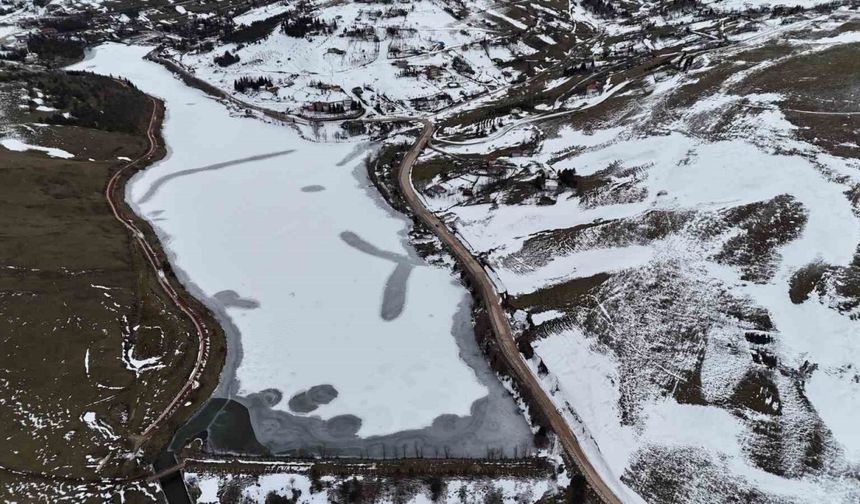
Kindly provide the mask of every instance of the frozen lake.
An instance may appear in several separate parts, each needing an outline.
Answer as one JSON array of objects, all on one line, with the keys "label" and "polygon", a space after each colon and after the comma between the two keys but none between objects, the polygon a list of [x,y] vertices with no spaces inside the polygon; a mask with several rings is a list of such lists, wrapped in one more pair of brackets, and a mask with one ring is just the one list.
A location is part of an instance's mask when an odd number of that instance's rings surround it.
[{"label": "frozen lake", "polygon": [[[165,100],[167,111],[163,132],[169,150],[166,158],[135,177],[128,187],[127,200],[156,228],[180,278],[219,315],[231,335],[230,355],[217,394],[249,403],[264,396],[268,412],[251,417],[270,426],[272,415],[312,419],[330,427],[334,436],[369,437],[427,428],[438,418],[469,417],[476,402],[491,397],[509,416],[517,411],[509,397],[505,399],[480,363],[468,366],[462,354],[474,350],[453,334],[464,331],[462,322],[467,293],[445,269],[427,266],[416,254],[405,238],[410,222],[384,205],[367,179],[363,161],[372,146],[358,143],[316,143],[305,140],[289,127],[231,115],[226,107],[178,80],[159,65],[141,59],[150,48],[109,44],[100,47],[73,68],[126,77],[143,91]],[[508,436],[529,436],[524,420],[508,419]]]}]

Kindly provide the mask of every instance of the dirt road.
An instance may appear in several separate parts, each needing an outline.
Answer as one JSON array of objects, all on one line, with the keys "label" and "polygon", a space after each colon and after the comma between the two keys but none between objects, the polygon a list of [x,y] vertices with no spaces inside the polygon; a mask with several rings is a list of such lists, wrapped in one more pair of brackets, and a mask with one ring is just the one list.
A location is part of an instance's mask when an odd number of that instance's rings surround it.
[{"label": "dirt road", "polygon": [[520,386],[526,387],[549,422],[570,459],[574,461],[594,491],[606,504],[621,504],[622,500],[617,496],[596,470],[582,449],[575,435],[552,401],[541,387],[536,377],[518,350],[505,312],[491,280],[479,262],[464,245],[445,225],[437,216],[425,207],[414,189],[411,179],[412,168],[418,157],[433,135],[435,126],[430,120],[420,120],[424,127],[418,139],[401,163],[398,176],[398,184],[404,199],[411,209],[446,245],[472,279],[489,314],[493,333],[510,371]]},{"label": "dirt road", "polygon": [[117,191],[118,182],[141,163],[152,158],[158,147],[158,113],[162,105],[151,96],[152,110],[147,132],[149,147],[146,153],[120,168],[110,179],[105,190],[105,197],[115,218],[131,232],[132,238],[141,248],[147,260],[153,268],[160,285],[169,298],[194,324],[198,339],[198,352],[194,367],[183,386],[167,406],[141,433],[136,441],[136,445],[140,446],[151,436],[152,432],[173,415],[196,385],[208,361],[210,346],[210,334],[203,317],[193,309],[172,284],[163,270],[161,261],[155,250],[148,242],[145,235],[137,226],[132,218],[124,216],[118,199],[123,197],[122,191]]},{"label": "dirt road", "polygon": [[[177,291],[162,269],[160,257],[146,239],[146,235],[138,228],[133,218],[125,216],[121,200],[124,192],[117,190],[123,177],[132,173],[139,165],[152,159],[158,149],[157,129],[159,125],[158,116],[162,105],[150,96],[152,108],[147,130],[148,148],[144,154],[120,167],[110,178],[105,189],[104,195],[114,217],[127,229],[131,232],[132,238],[140,247],[146,259],[152,267],[161,287],[171,300],[194,324],[198,339],[198,351],[194,367],[183,386],[175,395],[168,405],[135,438],[136,447],[141,446],[152,434],[158,428],[173,415],[197,384],[208,360],[210,347],[210,334],[203,318]],[[124,477],[70,477],[50,474],[45,472],[22,470],[0,465],[0,470],[21,477],[72,484],[95,485],[113,484],[118,485],[151,479],[151,474],[140,474]],[[102,465],[108,460],[104,459]]]}]

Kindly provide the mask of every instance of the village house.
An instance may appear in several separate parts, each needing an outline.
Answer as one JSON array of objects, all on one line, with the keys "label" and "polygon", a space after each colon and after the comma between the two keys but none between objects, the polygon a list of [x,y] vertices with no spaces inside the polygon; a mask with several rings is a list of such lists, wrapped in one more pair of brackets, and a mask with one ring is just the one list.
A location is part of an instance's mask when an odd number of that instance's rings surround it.
[{"label": "village house", "polygon": [[357,103],[351,99],[343,99],[345,100],[325,101],[315,101],[306,105],[305,109],[309,112],[327,114],[342,114],[349,111],[353,111],[360,108]]}]

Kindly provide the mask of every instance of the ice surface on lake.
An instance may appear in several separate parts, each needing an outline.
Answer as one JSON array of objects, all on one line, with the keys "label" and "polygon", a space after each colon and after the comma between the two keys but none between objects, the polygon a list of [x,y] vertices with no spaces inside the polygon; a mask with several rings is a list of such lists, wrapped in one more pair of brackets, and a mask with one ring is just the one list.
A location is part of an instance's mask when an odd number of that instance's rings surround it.
[{"label": "ice surface on lake", "polygon": [[[259,308],[225,307],[241,333],[242,357],[237,373],[242,395],[276,387],[288,397],[319,384],[332,384],[338,392],[337,398],[312,412],[326,419],[347,413],[362,418],[361,436],[425,427],[440,414],[469,415],[471,403],[488,393],[461,359],[451,332],[453,317],[466,292],[446,270],[427,266],[417,258],[406,282],[406,302],[402,312],[387,321],[380,315],[386,283],[398,265],[390,257],[411,257],[404,243],[409,221],[392,213],[373,197],[360,157],[352,157],[357,145],[306,142],[290,127],[232,115],[223,105],[184,84],[158,65],[141,59],[150,48],[109,44],[98,48],[76,68],[125,77],[141,89],[166,101],[167,115],[163,133],[170,151],[166,158],[133,179],[127,196],[156,227],[177,268],[207,297],[228,290],[259,303]],[[365,252],[344,241],[341,233],[349,233],[389,255]],[[325,187],[320,191],[301,190],[313,186]],[[286,400],[276,406],[287,409]]]}]

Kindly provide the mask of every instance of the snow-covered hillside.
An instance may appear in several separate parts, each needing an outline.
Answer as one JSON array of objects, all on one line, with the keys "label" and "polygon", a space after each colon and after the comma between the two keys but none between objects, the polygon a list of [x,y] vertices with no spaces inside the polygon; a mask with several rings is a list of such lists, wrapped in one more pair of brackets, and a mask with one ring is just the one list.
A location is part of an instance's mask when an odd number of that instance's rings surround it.
[{"label": "snow-covered hillside", "polygon": [[[357,101],[367,108],[394,113],[409,110],[434,110],[511,82],[521,73],[510,65],[515,60],[535,53],[535,49],[520,41],[508,39],[508,28],[498,29],[481,19],[481,3],[470,3],[469,14],[456,17],[444,3],[424,0],[405,4],[386,5],[369,3],[276,4],[249,11],[233,19],[240,26],[282,16],[286,19],[306,19],[308,24],[317,23],[319,28],[289,30],[286,24],[277,24],[260,40],[249,42],[220,42],[207,50],[173,55],[199,78],[232,92],[234,80],[244,77],[269,77],[274,85],[244,98],[273,109],[300,113],[315,102],[332,103],[343,100]],[[214,61],[225,53],[238,57],[238,61],[225,67]]]},{"label": "snow-covered hillside", "polygon": [[271,495],[279,496],[298,504],[322,504],[355,498],[352,502],[400,503],[409,504],[428,504],[432,502],[460,502],[464,504],[475,504],[489,502],[504,504],[533,504],[549,493],[555,493],[555,484],[541,478],[485,478],[469,479],[451,478],[443,481],[437,478],[424,481],[397,480],[389,481],[366,477],[346,478],[324,476],[315,480],[305,472],[277,473],[258,476],[238,474],[197,473],[193,472],[186,473],[185,478],[193,495],[198,495],[196,502],[202,504],[225,502],[234,496],[239,502],[258,503],[276,501]]},{"label": "snow-covered hillside", "polygon": [[[746,502],[856,502],[860,497],[860,437],[854,421],[860,411],[860,341],[858,337],[860,213],[856,195],[860,182],[857,136],[857,31],[843,20],[818,24],[810,33],[789,32],[777,43],[756,40],[696,58],[687,73],[671,69],[654,72],[601,104],[599,113],[589,109],[540,123],[531,119],[487,138],[458,144],[440,142],[422,159],[431,177],[417,180],[428,202],[496,272],[522,343],[534,348],[533,367],[596,459],[606,461],[605,478],[619,480],[648,502],[712,502],[741,497]],[[833,63],[854,54],[854,64],[835,67]],[[495,151],[497,159],[476,161]],[[451,166],[439,174],[430,168]]]}]

